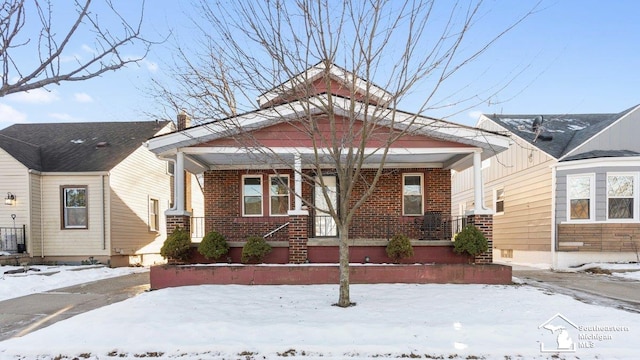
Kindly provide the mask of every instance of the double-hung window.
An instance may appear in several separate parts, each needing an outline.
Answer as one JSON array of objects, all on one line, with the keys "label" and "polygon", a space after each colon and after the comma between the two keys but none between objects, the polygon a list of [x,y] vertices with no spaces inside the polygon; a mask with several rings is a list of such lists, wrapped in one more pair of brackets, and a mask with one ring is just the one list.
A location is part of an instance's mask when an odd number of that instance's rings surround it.
[{"label": "double-hung window", "polygon": [[626,219],[630,220],[638,218],[635,210],[637,203],[638,192],[637,188],[638,184],[638,175],[631,173],[607,173],[607,219]]},{"label": "double-hung window", "polygon": [[149,198],[149,230],[152,231],[158,231],[159,229],[159,203],[158,199],[153,198]]},{"label": "double-hung window", "polygon": [[289,208],[289,175],[269,175],[270,207],[270,215],[277,216],[287,215]]},{"label": "double-hung window", "polygon": [[504,189],[495,189],[494,194],[494,202],[495,202],[494,206],[496,214],[503,214],[504,212],[504,202],[505,194]]},{"label": "double-hung window", "polygon": [[62,214],[62,229],[87,229],[88,227],[87,186],[61,186]]},{"label": "double-hung window", "polygon": [[569,221],[594,221],[595,185],[595,174],[582,174],[580,175],[567,175],[567,212]]},{"label": "double-hung window", "polygon": [[403,174],[403,215],[407,215],[411,216],[416,215],[423,215],[423,174]]},{"label": "double-hung window", "polygon": [[258,175],[244,175],[242,178],[243,216],[262,216],[263,212],[263,201],[262,176]]}]

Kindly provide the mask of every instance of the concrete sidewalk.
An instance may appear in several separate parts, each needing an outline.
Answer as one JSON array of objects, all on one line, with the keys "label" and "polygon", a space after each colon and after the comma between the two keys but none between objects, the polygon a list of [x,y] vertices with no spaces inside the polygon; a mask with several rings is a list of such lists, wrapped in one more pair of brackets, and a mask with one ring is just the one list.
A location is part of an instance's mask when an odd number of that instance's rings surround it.
[{"label": "concrete sidewalk", "polygon": [[583,302],[610,306],[629,311],[640,313],[640,281],[636,281],[608,275],[583,272],[560,272],[515,266],[512,270],[513,277],[520,279],[525,284],[571,296]]},{"label": "concrete sidewalk", "polygon": [[8,300],[0,301],[0,341],[15,337],[19,337],[57,322],[88,311],[133,297],[149,289],[149,272],[143,272],[91,282],[41,293],[34,294]]}]

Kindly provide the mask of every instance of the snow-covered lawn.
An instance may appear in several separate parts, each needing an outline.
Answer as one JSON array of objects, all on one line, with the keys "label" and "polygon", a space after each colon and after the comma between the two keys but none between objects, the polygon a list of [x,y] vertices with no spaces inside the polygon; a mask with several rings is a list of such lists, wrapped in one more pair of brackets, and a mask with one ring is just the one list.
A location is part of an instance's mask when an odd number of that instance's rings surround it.
[{"label": "snow-covered lawn", "polygon": [[558,337],[572,340],[559,359],[637,359],[640,352],[640,315],[607,307],[582,303],[570,297],[527,286],[377,284],[379,285],[351,285],[351,297],[358,305],[347,309],[331,306],[337,299],[337,285],[299,286],[205,286],[172,288],[144,293],[134,298],[70,318],[25,336],[0,342],[0,359],[52,359],[56,358],[125,359],[155,358],[172,359],[350,359],[411,357],[449,359],[538,359],[557,358],[555,353],[542,353],[541,349],[558,350]]}]

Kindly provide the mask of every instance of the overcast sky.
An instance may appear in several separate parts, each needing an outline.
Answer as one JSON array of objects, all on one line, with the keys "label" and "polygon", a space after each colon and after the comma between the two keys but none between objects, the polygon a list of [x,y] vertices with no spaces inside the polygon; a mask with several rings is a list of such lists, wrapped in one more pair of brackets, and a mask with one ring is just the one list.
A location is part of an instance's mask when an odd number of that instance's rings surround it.
[{"label": "overcast sky", "polygon": [[[632,0],[605,1],[591,0],[543,0],[538,11],[497,43],[444,90],[455,94],[451,100],[481,91],[495,89],[496,84],[510,84],[490,100],[471,108],[454,106],[432,111],[428,115],[474,126],[480,113],[530,114],[602,113],[619,112],[640,103],[640,20],[640,2]],[[160,106],[147,92],[151,78],[166,79],[167,65],[171,58],[172,39],[163,44],[156,45],[145,60],[126,69],[84,82],[63,84],[27,93],[10,95],[0,99],[0,128],[16,123],[119,121],[152,120],[148,113],[160,114]],[[194,11],[188,1],[155,0],[146,2],[143,29],[147,38],[158,40],[172,32],[183,45],[190,40],[193,30],[188,19],[193,16]],[[504,26],[536,3],[532,1],[495,0],[486,2],[490,9],[478,24],[474,34],[482,35]],[[420,100],[421,89],[417,88],[402,105],[403,110],[412,111]],[[74,45],[77,56],[89,56],[87,45],[92,45],[91,38],[86,38]],[[140,9],[126,1],[127,8],[121,10],[134,17]],[[141,55],[132,48],[130,56]]]}]

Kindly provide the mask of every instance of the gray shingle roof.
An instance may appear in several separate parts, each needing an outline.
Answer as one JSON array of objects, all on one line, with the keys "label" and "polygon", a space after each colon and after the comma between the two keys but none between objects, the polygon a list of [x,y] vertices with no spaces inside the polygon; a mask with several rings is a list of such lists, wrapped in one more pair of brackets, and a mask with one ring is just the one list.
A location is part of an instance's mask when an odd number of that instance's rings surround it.
[{"label": "gray shingle roof", "polygon": [[157,134],[170,121],[145,121],[143,122],[114,122],[15,124],[0,131],[0,147],[30,169],[46,172],[69,172],[106,171],[110,170],[141,146],[143,142]]},{"label": "gray shingle roof", "polygon": [[[619,113],[603,114],[576,114],[548,115],[540,114],[522,115],[484,114],[491,120],[548,154],[557,159],[565,155],[588,140],[635,108],[635,106]],[[533,142],[535,135],[532,126],[534,118],[541,115],[544,119],[542,137]],[[552,137],[545,141],[544,137]]]}]

